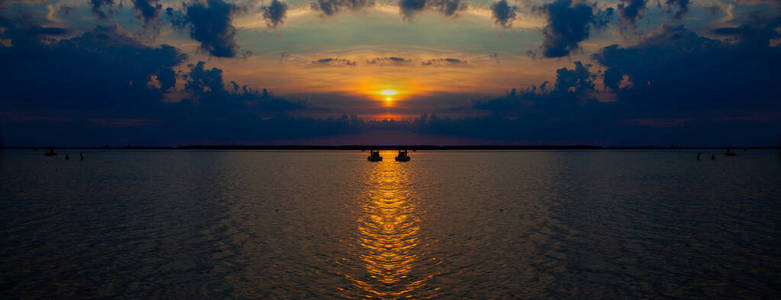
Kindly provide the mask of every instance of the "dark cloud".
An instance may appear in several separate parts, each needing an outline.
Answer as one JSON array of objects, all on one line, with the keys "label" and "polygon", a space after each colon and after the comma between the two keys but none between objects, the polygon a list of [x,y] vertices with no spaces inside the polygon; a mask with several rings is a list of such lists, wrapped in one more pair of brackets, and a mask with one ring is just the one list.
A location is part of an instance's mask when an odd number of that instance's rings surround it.
[{"label": "dark cloud", "polygon": [[688,0],[666,0],[665,3],[670,7],[674,7],[675,9],[673,11],[673,15],[676,19],[680,19],[681,18],[688,12],[688,8],[690,1]]},{"label": "dark cloud", "polygon": [[[632,103],[632,107],[639,110],[705,111],[712,109],[726,109],[753,108],[775,104],[781,95],[781,87],[777,83],[777,71],[781,64],[781,47],[770,47],[770,40],[778,37],[779,33],[771,29],[777,26],[777,21],[761,26],[744,25],[740,27],[717,29],[715,34],[736,36],[737,41],[724,41],[711,39],[701,36],[682,27],[665,27],[659,32],[635,46],[625,48],[614,46],[607,47],[593,57],[606,68],[605,86],[615,91],[622,102]],[[622,87],[617,83],[624,78],[628,79],[629,85]]]},{"label": "dark cloud", "polygon": [[412,18],[417,13],[426,9],[436,10],[446,16],[453,16],[457,14],[457,12],[464,10],[468,7],[467,3],[460,0],[400,0],[399,3],[400,10],[405,18]]},{"label": "dark cloud", "polygon": [[553,2],[542,6],[536,9],[545,13],[548,23],[543,29],[543,57],[562,57],[567,56],[573,51],[579,49],[579,43],[589,37],[591,28],[598,28],[606,25],[608,19],[612,14],[612,9],[601,11],[596,11],[596,4],[591,5],[584,2],[568,0],[557,0]]},{"label": "dark cloud", "polygon": [[474,109],[487,110],[501,115],[514,114],[521,112],[534,112],[538,114],[544,114],[550,118],[556,118],[559,113],[565,114],[569,111],[576,109],[586,101],[595,102],[593,95],[595,88],[594,80],[596,76],[590,72],[591,66],[575,61],[575,69],[561,68],[556,71],[556,81],[552,89],[549,82],[545,81],[541,85],[519,90],[513,89],[504,97],[494,99],[487,101],[476,101],[472,104]]},{"label": "dark cloud", "polygon": [[90,3],[92,11],[98,18],[102,19],[106,19],[110,15],[114,13],[110,6],[114,4],[114,0],[90,0]]},{"label": "dark cloud", "polygon": [[161,9],[162,11],[162,6],[159,2],[159,0],[133,0],[134,8],[138,12],[138,16],[145,24],[149,24],[157,20],[160,15]]},{"label": "dark cloud", "polygon": [[30,23],[22,18],[10,19],[0,16],[0,29],[4,29],[0,33],[0,38],[9,40],[20,49],[26,47],[36,47],[43,43],[56,41],[53,38],[65,36],[69,31],[67,29],[58,27],[43,27],[37,24]]},{"label": "dark cloud", "polygon": [[217,57],[235,57],[237,53],[237,46],[235,41],[236,29],[232,24],[232,16],[239,9],[234,5],[221,0],[208,0],[204,2],[196,1],[185,5],[185,11],[184,13],[168,8],[166,11],[168,18],[174,27],[181,28],[189,28],[191,38],[200,42],[200,48],[206,51],[211,55]]},{"label": "dark cloud", "polygon": [[456,14],[459,11],[465,10],[467,7],[467,3],[460,0],[429,0],[427,4],[434,9],[447,16],[451,16]]},{"label": "dark cloud", "polygon": [[[475,101],[471,108],[491,113],[487,117],[459,119],[440,119],[423,127],[425,132],[464,136],[470,134],[487,138],[512,139],[586,140],[612,144],[721,145],[728,144],[771,145],[781,130],[781,86],[775,83],[777,70],[781,67],[781,48],[770,43],[781,36],[775,29],[780,25],[779,20],[764,20],[735,27],[716,29],[713,34],[730,38],[723,40],[707,38],[680,27],[665,27],[632,47],[608,46],[594,56],[599,68],[576,62],[574,68],[562,68],[556,71],[556,82],[508,92],[506,96],[486,101]],[[596,101],[604,92],[597,89],[596,84],[600,78],[608,91],[616,94],[610,102]],[[604,72],[592,71],[603,68]]]},{"label": "dark cloud", "polygon": [[[642,17],[646,10],[647,0],[622,0],[617,6],[619,13],[620,18],[627,23],[633,25]],[[666,0],[669,1],[677,1],[675,0]],[[681,0],[686,1],[688,0]]]},{"label": "dark cloud", "polygon": [[491,5],[491,11],[496,23],[503,27],[507,28],[511,26],[512,22],[516,17],[516,11],[519,9],[515,6],[510,6],[507,2],[507,0],[501,0],[496,2]]},{"label": "dark cloud", "polygon": [[[9,21],[0,18],[0,38],[13,40],[10,46],[0,45],[0,60],[5,72],[0,73],[0,88],[3,92],[0,99],[0,124],[8,142],[18,145],[102,145],[124,145],[134,142],[149,144],[169,143],[180,139],[192,141],[212,138],[226,140],[241,138],[286,138],[345,132],[336,120],[300,120],[286,116],[285,112],[303,108],[306,104],[277,97],[267,90],[256,90],[233,82],[225,86],[222,69],[206,68],[202,62],[192,66],[185,73],[178,75],[174,70],[185,58],[184,54],[169,46],[149,47],[135,40],[117,27],[97,27],[93,30],[69,39],[47,40],[48,35],[62,35],[64,31],[16,21],[9,27]],[[178,103],[163,102],[167,95],[183,93],[185,100]],[[176,80],[184,80],[184,90],[175,91]]]},{"label": "dark cloud", "polygon": [[462,65],[467,64],[467,61],[460,59],[456,58],[452,58],[446,57],[448,58],[438,58],[426,60],[421,63],[423,66],[427,66],[456,65]]},{"label": "dark cloud", "polygon": [[428,0],[399,0],[399,6],[401,11],[404,16],[408,18],[412,16],[416,13],[422,11],[426,6]]},{"label": "dark cloud", "polygon": [[[147,47],[121,32],[117,27],[106,27],[98,26],[93,30],[76,37],[55,42],[37,42],[28,38],[23,42],[19,42],[15,28],[3,33],[14,41],[12,47],[0,47],[0,60],[7,72],[0,73],[0,87],[4,92],[5,104],[17,109],[31,108],[44,109],[75,109],[84,113],[98,111],[111,113],[118,112],[131,112],[149,108],[148,104],[158,102],[166,91],[174,86],[175,81],[173,67],[179,64],[185,56],[172,47],[165,45],[158,47]],[[152,80],[158,84],[152,85]]]},{"label": "dark cloud", "polygon": [[314,10],[322,12],[323,15],[330,16],[342,11],[347,10],[359,10],[365,7],[373,7],[375,3],[374,0],[317,0],[317,2],[313,2],[310,6]]},{"label": "dark cloud", "polygon": [[184,76],[185,80],[185,90],[191,101],[195,101],[209,114],[203,118],[213,117],[214,113],[239,116],[243,114],[257,115],[272,114],[304,108],[304,102],[294,102],[281,98],[275,97],[266,89],[259,91],[232,81],[229,87],[224,86],[223,71],[218,68],[206,69],[204,61],[191,66],[190,72]]},{"label": "dark cloud", "polygon": [[380,65],[406,65],[411,63],[411,60],[400,57],[377,57],[366,61],[367,64]]},{"label": "dark cloud", "polygon": [[771,18],[772,19],[758,17],[754,17],[748,23],[735,27],[726,27],[714,29],[713,33],[720,36],[728,38],[730,42],[736,42],[743,48],[747,48],[762,49],[767,48],[771,40],[781,37],[781,33],[777,29],[781,24],[781,17]]},{"label": "dark cloud", "polygon": [[323,58],[311,62],[314,64],[321,65],[339,65],[354,66],[358,63],[356,62],[348,59],[334,58]]},{"label": "dark cloud", "polygon": [[272,0],[271,5],[263,7],[263,17],[266,21],[268,27],[275,27],[278,25],[283,23],[286,16],[287,8],[287,4],[284,3],[277,0]]}]

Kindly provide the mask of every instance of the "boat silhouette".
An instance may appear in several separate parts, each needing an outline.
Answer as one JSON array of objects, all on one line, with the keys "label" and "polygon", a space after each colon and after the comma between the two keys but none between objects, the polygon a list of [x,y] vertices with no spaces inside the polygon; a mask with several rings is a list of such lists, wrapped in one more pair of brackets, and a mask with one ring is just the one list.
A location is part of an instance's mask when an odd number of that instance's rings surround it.
[{"label": "boat silhouette", "polygon": [[57,155],[56,152],[54,152],[53,148],[50,148],[49,151],[48,151],[43,155],[48,156],[55,156]]},{"label": "boat silhouette", "polygon": [[398,154],[395,158],[396,161],[403,162],[409,161],[411,159],[409,155],[407,150],[400,150]]},{"label": "boat silhouette", "polygon": [[382,161],[382,156],[380,156],[379,151],[371,150],[370,151],[370,155],[366,158],[370,161],[375,162]]}]

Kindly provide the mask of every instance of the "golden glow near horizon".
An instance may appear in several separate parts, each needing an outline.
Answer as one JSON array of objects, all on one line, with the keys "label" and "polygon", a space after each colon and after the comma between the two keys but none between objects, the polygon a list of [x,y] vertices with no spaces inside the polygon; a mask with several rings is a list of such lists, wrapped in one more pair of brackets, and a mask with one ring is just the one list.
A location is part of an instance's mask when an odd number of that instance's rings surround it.
[{"label": "golden glow near horizon", "polygon": [[[385,90],[380,91],[380,94],[387,96],[396,95],[398,91],[390,89],[387,89]],[[386,104],[390,105],[390,102],[394,99],[390,97],[387,97],[385,98]]]}]

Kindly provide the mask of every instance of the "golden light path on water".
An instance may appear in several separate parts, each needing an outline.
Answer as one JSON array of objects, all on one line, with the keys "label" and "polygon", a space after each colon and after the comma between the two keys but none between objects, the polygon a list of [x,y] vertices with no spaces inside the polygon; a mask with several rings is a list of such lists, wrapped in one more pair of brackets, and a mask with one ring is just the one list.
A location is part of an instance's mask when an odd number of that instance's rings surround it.
[{"label": "golden light path on water", "polygon": [[375,163],[367,179],[369,188],[365,191],[362,206],[362,213],[357,222],[359,254],[358,259],[366,272],[365,276],[346,276],[354,285],[364,292],[365,297],[389,299],[415,297],[414,292],[422,288],[426,281],[432,278],[432,274],[412,274],[414,266],[420,264],[421,256],[419,252],[420,236],[420,220],[415,211],[414,194],[409,187],[410,183],[407,169],[404,163],[394,161],[392,152],[383,152],[384,161]]}]

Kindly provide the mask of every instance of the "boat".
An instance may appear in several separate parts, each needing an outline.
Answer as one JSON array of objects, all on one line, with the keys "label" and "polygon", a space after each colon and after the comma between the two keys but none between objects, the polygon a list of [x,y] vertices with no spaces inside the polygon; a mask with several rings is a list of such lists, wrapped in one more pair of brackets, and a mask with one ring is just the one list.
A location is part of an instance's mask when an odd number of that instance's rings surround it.
[{"label": "boat", "polygon": [[727,151],[723,154],[726,156],[736,156],[736,153],[732,152],[730,148],[727,148]]},{"label": "boat", "polygon": [[54,156],[58,155],[54,152],[53,148],[50,148],[49,151],[45,152],[44,156]]},{"label": "boat", "polygon": [[410,157],[407,150],[400,150],[398,156],[395,157],[396,162],[397,161],[402,162],[410,161],[411,158]]},{"label": "boat", "polygon": [[379,151],[371,150],[370,151],[370,155],[366,158],[370,161],[375,162],[382,161],[382,156],[380,156]]}]

